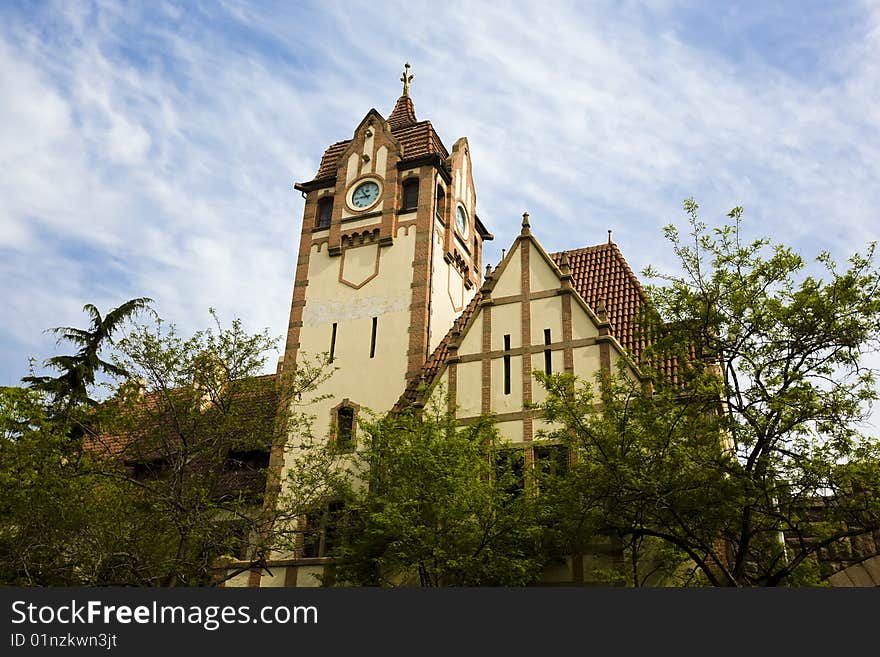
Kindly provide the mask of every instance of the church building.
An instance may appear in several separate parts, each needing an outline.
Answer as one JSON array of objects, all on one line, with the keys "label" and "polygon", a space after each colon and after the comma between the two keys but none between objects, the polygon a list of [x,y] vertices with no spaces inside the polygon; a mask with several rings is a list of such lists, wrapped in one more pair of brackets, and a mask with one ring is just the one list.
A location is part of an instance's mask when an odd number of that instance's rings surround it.
[{"label": "church building", "polygon": [[[544,393],[532,371],[568,372],[588,380],[623,357],[637,377],[636,363],[643,346],[634,332],[634,320],[644,296],[642,288],[609,234],[604,243],[549,254],[532,231],[528,213],[498,266],[483,266],[483,243],[494,238],[479,217],[469,141],[462,136],[448,149],[429,121],[417,119],[410,91],[409,64],[402,77],[403,91],[387,118],[371,108],[348,139],[329,145],[312,180],[294,184],[305,200],[285,352],[278,370],[294,365],[298,358],[328,352],[337,371],[318,391],[328,396],[309,409],[318,418],[314,432],[347,447],[356,448],[362,408],[383,414],[404,398],[422,404],[425,391],[440,389],[448,393],[448,403],[462,424],[482,415],[493,413],[502,439],[524,450],[526,467],[546,455],[546,448],[531,445],[543,423],[533,404],[542,402]],[[226,581],[225,586],[317,586],[326,559],[320,550],[274,555],[268,569],[247,571]],[[548,573],[548,580],[563,583],[584,582],[584,560],[571,558],[558,572]],[[286,466],[283,449],[273,455],[269,466],[283,482]]]}]

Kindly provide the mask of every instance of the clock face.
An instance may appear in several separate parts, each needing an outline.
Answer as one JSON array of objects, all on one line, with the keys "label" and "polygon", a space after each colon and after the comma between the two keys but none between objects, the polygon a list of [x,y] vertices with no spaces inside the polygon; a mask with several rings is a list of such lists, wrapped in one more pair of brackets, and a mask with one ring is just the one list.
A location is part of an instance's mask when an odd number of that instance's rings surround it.
[{"label": "clock face", "polygon": [[373,181],[366,181],[357,186],[352,195],[351,200],[351,204],[354,208],[361,209],[369,207],[378,199],[380,191],[379,185]]},{"label": "clock face", "polygon": [[467,215],[463,207],[459,204],[456,211],[456,224],[458,231],[463,238],[467,239],[468,235],[468,222]]}]

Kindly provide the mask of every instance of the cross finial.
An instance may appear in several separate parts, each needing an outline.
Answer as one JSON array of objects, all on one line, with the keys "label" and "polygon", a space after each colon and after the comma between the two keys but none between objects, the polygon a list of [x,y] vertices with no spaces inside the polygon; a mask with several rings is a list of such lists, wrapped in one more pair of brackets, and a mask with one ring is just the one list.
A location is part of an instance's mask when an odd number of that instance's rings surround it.
[{"label": "cross finial", "polygon": [[530,230],[529,213],[525,211],[522,216],[522,222],[521,235],[525,236],[530,234]]},{"label": "cross finial", "polygon": [[407,61],[405,64],[405,69],[401,78],[400,77],[400,81],[403,82],[403,95],[408,97],[410,84],[413,78],[413,75],[409,73],[410,65]]}]

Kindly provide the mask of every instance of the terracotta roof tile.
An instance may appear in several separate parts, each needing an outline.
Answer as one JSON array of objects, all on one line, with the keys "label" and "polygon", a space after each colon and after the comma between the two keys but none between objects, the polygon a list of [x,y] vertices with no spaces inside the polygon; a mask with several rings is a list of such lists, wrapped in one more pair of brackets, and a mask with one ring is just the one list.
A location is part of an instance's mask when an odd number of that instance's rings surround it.
[{"label": "terracotta roof tile", "polygon": [[637,362],[646,343],[635,333],[635,320],[646,297],[641,285],[614,243],[608,243],[595,246],[549,254],[558,267],[562,263],[563,256],[567,256],[574,288],[595,313],[604,304],[611,327],[612,333],[626,350],[631,353]]},{"label": "terracotta roof tile", "polygon": [[442,159],[446,159],[449,154],[439,137],[434,130],[430,122],[426,120],[415,124],[397,129],[392,129],[392,133],[400,142],[403,148],[403,159],[411,159],[433,154],[439,155]]},{"label": "terracotta roof tile", "polygon": [[[417,121],[411,99],[407,96],[401,96],[388,119],[392,134],[398,139],[402,146],[404,159],[413,159],[428,155],[437,155],[444,159],[448,157],[449,153],[429,121]],[[343,140],[333,144],[324,151],[315,180],[321,180],[335,177],[340,157],[352,140]]]},{"label": "terracotta roof tile", "polygon": [[411,98],[407,95],[402,95],[397,101],[392,112],[388,117],[388,121],[393,131],[400,128],[407,127],[417,122],[414,107]]},{"label": "terracotta roof tile", "polygon": [[344,140],[335,143],[328,147],[322,157],[318,172],[315,177],[316,180],[321,179],[335,177],[336,173],[337,165],[340,156],[349,145],[352,140]]},{"label": "terracotta roof tile", "polygon": [[[616,245],[612,243],[549,254],[558,267],[566,256],[574,288],[585,302],[596,312],[604,304],[613,335],[638,363],[648,342],[644,336],[639,335],[635,320],[647,298],[643,288]],[[411,403],[417,400],[420,388],[431,383],[441,371],[449,356],[449,345],[455,331],[461,331],[474,313],[482,297],[479,291],[428,359],[418,378],[408,382],[403,398]],[[676,382],[677,366],[676,358],[667,358],[660,368],[670,382]]]},{"label": "terracotta roof tile", "polygon": [[[163,400],[159,393],[147,393],[143,398],[141,405],[144,426],[138,426],[138,432],[119,435],[87,435],[84,439],[83,449],[100,457],[121,458],[127,462],[135,462],[151,455],[144,453],[139,443],[151,428],[146,424],[162,423],[168,411],[165,407],[168,402]],[[237,381],[239,389],[231,401],[237,405],[234,412],[242,421],[243,425],[263,427],[267,429],[273,425],[278,411],[279,398],[275,374],[267,374]]]},{"label": "terracotta roof tile", "polygon": [[[650,343],[652,339],[637,327],[637,319],[647,298],[643,288],[616,245],[610,242],[602,245],[549,254],[558,267],[561,263],[563,256],[567,256],[575,289],[589,306],[595,311],[604,303],[612,333],[639,366],[655,364],[643,362],[643,352]],[[660,363],[658,368],[668,382],[678,384],[678,362],[676,357],[670,355]],[[696,357],[692,347],[690,357]]]}]

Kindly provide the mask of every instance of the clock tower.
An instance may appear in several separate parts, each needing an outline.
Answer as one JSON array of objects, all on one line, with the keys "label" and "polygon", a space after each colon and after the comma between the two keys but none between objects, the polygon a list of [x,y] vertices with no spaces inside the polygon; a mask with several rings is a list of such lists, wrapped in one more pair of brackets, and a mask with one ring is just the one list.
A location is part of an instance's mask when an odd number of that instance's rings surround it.
[{"label": "clock tower", "polygon": [[315,408],[317,436],[328,426],[330,439],[356,443],[358,411],[363,407],[381,413],[391,408],[415,377],[480,286],[482,241],[493,238],[478,218],[468,141],[460,137],[449,151],[428,121],[418,121],[410,95],[412,77],[408,63],[402,77],[403,91],[387,119],[372,108],[355,129],[352,137],[327,147],[314,179],[295,184],[305,201],[286,347],[279,369],[295,363],[298,358],[328,352],[337,370],[321,390],[333,396]]}]

